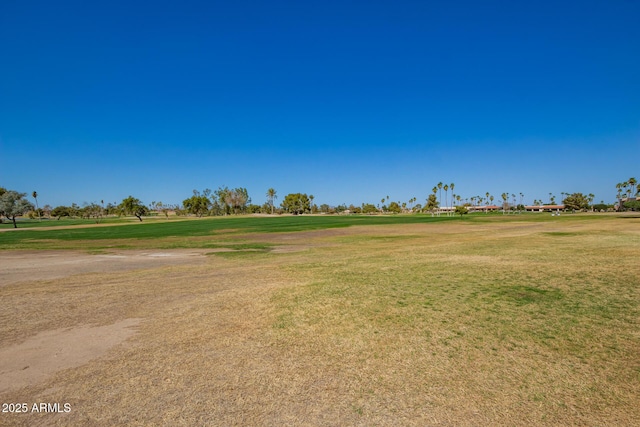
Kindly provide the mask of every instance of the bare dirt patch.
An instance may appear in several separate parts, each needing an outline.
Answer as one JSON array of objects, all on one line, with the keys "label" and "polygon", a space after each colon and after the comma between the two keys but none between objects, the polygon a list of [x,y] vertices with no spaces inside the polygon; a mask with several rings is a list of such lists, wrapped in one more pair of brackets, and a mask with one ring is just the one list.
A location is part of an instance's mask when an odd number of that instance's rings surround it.
[{"label": "bare dirt patch", "polygon": [[110,325],[100,326],[84,326],[73,328],[66,328],[42,332],[19,344],[0,349],[0,393],[42,382],[56,372],[65,369],[77,367],[103,355],[108,350],[124,341],[135,333],[135,328],[139,323],[140,319],[126,319]]},{"label": "bare dirt patch", "polygon": [[161,267],[168,265],[178,265],[188,263],[201,263],[206,259],[202,256],[208,251],[195,249],[185,250],[176,250],[167,251],[155,250],[134,250],[94,254],[76,251],[17,251],[0,253],[0,286],[4,286],[14,283],[31,281],[56,279],[78,274],[91,273],[103,273]]}]

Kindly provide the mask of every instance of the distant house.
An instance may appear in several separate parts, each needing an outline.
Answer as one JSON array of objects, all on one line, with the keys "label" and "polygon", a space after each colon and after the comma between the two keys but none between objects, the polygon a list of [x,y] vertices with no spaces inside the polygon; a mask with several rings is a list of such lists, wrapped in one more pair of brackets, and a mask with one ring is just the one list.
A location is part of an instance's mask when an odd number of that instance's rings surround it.
[{"label": "distant house", "polygon": [[[480,212],[493,211],[497,211],[502,208],[494,205],[472,205],[464,204],[470,212]],[[445,206],[438,208],[441,212],[451,212],[455,211],[455,206]]]},{"label": "distant house", "polygon": [[560,211],[565,209],[565,205],[533,205],[529,206],[525,206],[525,210],[531,212],[547,212]]}]

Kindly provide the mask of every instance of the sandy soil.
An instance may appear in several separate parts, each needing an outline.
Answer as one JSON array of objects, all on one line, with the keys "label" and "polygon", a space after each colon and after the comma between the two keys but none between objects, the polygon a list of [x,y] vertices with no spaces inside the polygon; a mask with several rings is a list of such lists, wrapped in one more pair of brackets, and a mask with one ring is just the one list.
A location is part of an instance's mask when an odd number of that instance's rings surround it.
[{"label": "sandy soil", "polygon": [[159,267],[161,266],[205,262],[204,253],[213,251],[192,249],[190,250],[153,251],[126,251],[92,255],[85,252],[67,251],[21,251],[0,253],[0,286],[21,282],[56,279],[84,273],[105,273]]},{"label": "sandy soil", "polygon": [[140,319],[127,319],[110,325],[93,327],[88,326],[60,329],[42,332],[17,345],[0,349],[0,393],[13,389],[31,385],[48,379],[52,374],[60,370],[80,366],[102,355],[113,346],[121,343],[134,334]]}]

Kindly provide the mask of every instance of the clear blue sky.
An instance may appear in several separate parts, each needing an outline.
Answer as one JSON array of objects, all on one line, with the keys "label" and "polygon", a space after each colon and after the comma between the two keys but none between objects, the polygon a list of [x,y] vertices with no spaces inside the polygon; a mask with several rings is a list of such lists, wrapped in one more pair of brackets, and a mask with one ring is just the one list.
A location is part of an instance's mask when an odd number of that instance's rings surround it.
[{"label": "clear blue sky", "polygon": [[254,203],[263,204],[267,188],[275,187],[281,200],[288,192],[314,193],[316,203],[378,203],[384,195],[403,202],[415,196],[422,204],[436,182],[455,183],[455,192],[464,196],[523,192],[527,203],[563,192],[595,193],[596,201],[614,202],[616,184],[640,173],[640,2],[631,0],[571,1],[273,1],[39,1],[3,0],[0,7],[0,186],[28,193],[38,190],[40,205],[119,201],[130,194],[146,202],[179,203],[197,189],[246,186]]}]

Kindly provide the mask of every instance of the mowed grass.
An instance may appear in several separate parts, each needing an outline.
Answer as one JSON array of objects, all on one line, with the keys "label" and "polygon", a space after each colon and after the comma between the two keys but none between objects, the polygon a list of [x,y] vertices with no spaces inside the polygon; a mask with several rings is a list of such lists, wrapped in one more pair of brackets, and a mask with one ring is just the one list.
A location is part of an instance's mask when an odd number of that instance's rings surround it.
[{"label": "mowed grass", "polygon": [[[586,216],[501,218],[492,216],[453,221],[380,224],[335,222],[340,228],[291,222],[285,242],[303,249],[286,253],[264,250],[283,242],[266,223],[248,227],[221,225],[246,246],[243,253],[211,253],[205,265],[171,267],[106,275],[94,274],[1,287],[0,343],[11,343],[42,330],[86,324],[108,324],[124,318],[143,318],[143,325],[131,342],[82,367],[59,373],[52,381],[3,395],[5,401],[72,401],[72,414],[2,417],[7,425],[30,425],[43,421],[58,425],[410,425],[475,426],[640,425],[640,225],[636,218]],[[224,246],[229,234],[210,232],[189,237]],[[168,235],[153,242],[161,247],[173,238]]]},{"label": "mowed grass", "polygon": [[[167,247],[201,247],[206,248],[212,237],[252,233],[292,232],[348,227],[355,225],[374,225],[424,223],[455,220],[449,216],[433,217],[429,215],[349,216],[298,216],[250,217],[244,216],[204,218],[166,221],[155,219],[151,221],[105,224],[99,226],[40,230],[36,229],[21,229],[0,233],[0,249],[53,249],[76,248],[147,247],[152,248]],[[209,239],[192,239],[198,237],[209,237]],[[74,225],[78,225],[75,221],[70,221]]]},{"label": "mowed grass", "polygon": [[[226,236],[236,239],[238,235],[250,233],[279,233],[341,228],[359,225],[391,225],[432,223],[458,221],[462,223],[509,222],[549,222],[549,217],[545,214],[501,215],[476,213],[463,218],[446,216],[432,216],[428,214],[404,215],[278,216],[267,216],[251,217],[243,216],[178,219],[174,218],[166,220],[160,217],[147,218],[144,222],[129,218],[109,218],[99,225],[95,225],[92,221],[68,219],[40,222],[36,220],[30,220],[19,229],[14,229],[7,223],[2,225],[6,232],[0,233],[0,249],[81,249],[130,248],[209,248],[212,237],[218,241]],[[611,220],[613,216],[581,215],[568,215],[561,218],[553,218],[554,223],[574,222],[578,221]],[[40,230],[45,222],[50,226]]]}]

